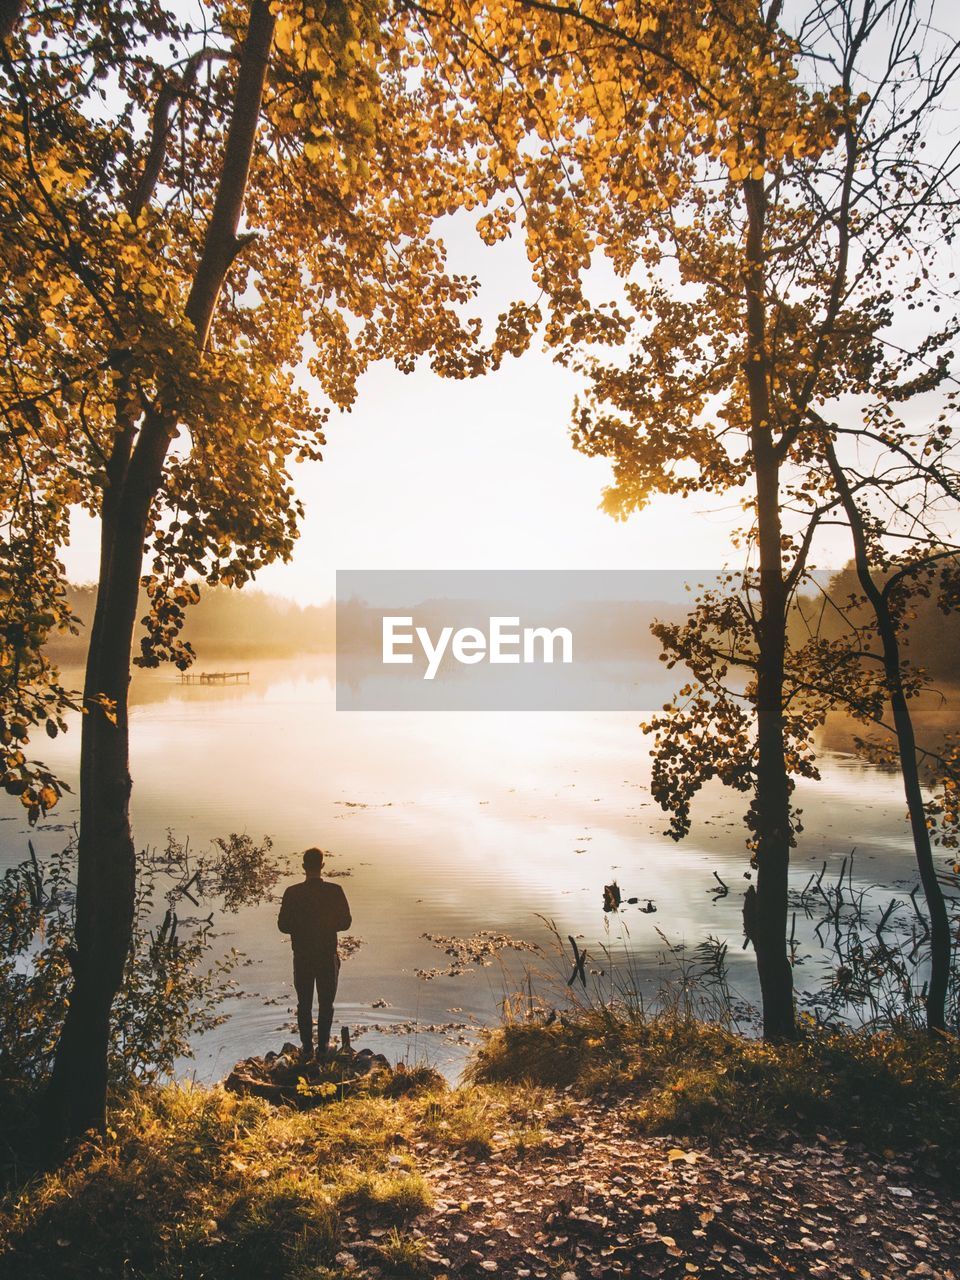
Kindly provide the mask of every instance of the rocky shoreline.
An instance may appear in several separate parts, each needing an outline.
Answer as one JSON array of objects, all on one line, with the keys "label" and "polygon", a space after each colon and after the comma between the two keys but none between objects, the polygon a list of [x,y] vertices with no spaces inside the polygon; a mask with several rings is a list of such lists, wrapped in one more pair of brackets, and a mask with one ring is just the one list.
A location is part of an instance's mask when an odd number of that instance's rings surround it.
[{"label": "rocky shoreline", "polygon": [[284,1043],[279,1051],[270,1051],[262,1056],[252,1056],[237,1063],[224,1082],[224,1087],[232,1093],[257,1097],[278,1105],[287,1105],[306,1110],[343,1097],[362,1082],[376,1082],[379,1091],[389,1092],[392,1081],[407,1074],[401,1065],[393,1066],[385,1056],[366,1049],[354,1050],[346,1033],[339,1048],[322,1059],[303,1060],[298,1046],[290,1042]]}]

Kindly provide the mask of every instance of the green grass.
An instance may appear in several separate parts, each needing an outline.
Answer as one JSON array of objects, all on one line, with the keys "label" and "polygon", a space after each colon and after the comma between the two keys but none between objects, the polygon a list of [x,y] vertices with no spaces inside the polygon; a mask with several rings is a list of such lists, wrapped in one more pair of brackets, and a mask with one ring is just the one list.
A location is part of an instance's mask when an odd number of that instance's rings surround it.
[{"label": "green grass", "polygon": [[676,1018],[615,1017],[607,1011],[580,1011],[549,1026],[514,1022],[488,1034],[469,1072],[474,1085],[518,1083],[572,1088],[581,1095],[615,1092],[641,1132],[716,1137],[729,1135],[776,1134],[786,1129],[812,1135],[825,1129],[878,1150],[925,1148],[944,1173],[956,1179],[952,1154],[960,1145],[960,1046],[954,1038],[934,1041],[919,1033],[837,1034],[806,1033],[797,1043],[773,1045],[743,1037],[723,1027]]},{"label": "green grass", "polygon": [[110,1130],[102,1141],[85,1146],[57,1171],[19,1180],[0,1206],[0,1243],[16,1275],[83,1277],[131,1275],[159,1280],[196,1276],[211,1280],[260,1274],[295,1280],[329,1264],[337,1251],[342,1214],[364,1212],[386,1222],[408,1222],[430,1204],[429,1188],[405,1154],[397,1158],[412,1133],[416,1094],[396,1100],[379,1097],[353,1098],[304,1114],[213,1089],[171,1086],[134,1095],[112,1113]]},{"label": "green grass", "polygon": [[430,1269],[424,1256],[426,1247],[424,1242],[401,1232],[394,1228],[380,1244],[378,1250],[378,1262],[388,1276],[413,1280],[418,1277],[430,1275]]},{"label": "green grass", "polygon": [[576,1122],[576,1098],[600,1095],[642,1133],[693,1136],[704,1142],[729,1134],[763,1143],[785,1132],[828,1133],[883,1151],[919,1151],[954,1184],[959,1180],[954,1154],[960,1145],[960,1049],[955,1041],[934,1043],[919,1035],[809,1035],[794,1045],[771,1046],[741,1037],[724,1028],[676,1018],[615,1017],[608,1011],[584,1011],[550,1025],[511,1023],[488,1036],[474,1060],[469,1083],[454,1091],[425,1078],[392,1096],[359,1093],[303,1113],[213,1089],[185,1086],[145,1089],[114,1106],[107,1135],[83,1147],[55,1171],[29,1170],[7,1158],[7,1192],[0,1201],[0,1274],[69,1280],[122,1276],[135,1280],[217,1280],[267,1274],[274,1280],[333,1280],[346,1217],[391,1229],[377,1244],[382,1274],[415,1279],[424,1271],[423,1247],[411,1227],[431,1203],[430,1184],[420,1163],[424,1143],[439,1159],[487,1157],[494,1149],[518,1160],[537,1148],[556,1121]]},{"label": "green grass", "polygon": [[212,1280],[268,1274],[272,1280],[313,1280],[341,1274],[334,1261],[342,1243],[341,1224],[347,1215],[390,1228],[380,1262],[385,1274],[416,1277],[421,1269],[420,1244],[404,1230],[431,1205],[431,1191],[413,1153],[414,1143],[425,1140],[441,1150],[486,1155],[495,1145],[522,1151],[534,1145],[535,1122],[550,1103],[544,1091],[521,1086],[494,1086],[450,1091],[439,1079],[410,1071],[404,1088],[378,1094],[358,1093],[306,1112],[276,1107],[260,1100],[187,1085],[144,1089],[114,1107],[106,1136],[81,1148],[57,1170],[45,1172],[7,1165],[7,1193],[0,1202],[0,1274],[82,1280],[101,1275],[153,1280]]},{"label": "green grass", "polygon": [[348,1201],[352,1207],[381,1222],[407,1222],[431,1206],[432,1194],[425,1178],[407,1166],[387,1171],[356,1170],[342,1176],[339,1194],[340,1201]]},{"label": "green grass", "polygon": [[470,1156],[485,1159],[495,1148],[510,1149],[520,1155],[542,1144],[544,1137],[542,1122],[549,1113],[557,1117],[564,1110],[553,1092],[519,1080],[503,1086],[487,1083],[481,1086],[467,1084],[441,1095],[428,1096],[423,1102],[418,1112],[420,1130],[430,1141]]}]

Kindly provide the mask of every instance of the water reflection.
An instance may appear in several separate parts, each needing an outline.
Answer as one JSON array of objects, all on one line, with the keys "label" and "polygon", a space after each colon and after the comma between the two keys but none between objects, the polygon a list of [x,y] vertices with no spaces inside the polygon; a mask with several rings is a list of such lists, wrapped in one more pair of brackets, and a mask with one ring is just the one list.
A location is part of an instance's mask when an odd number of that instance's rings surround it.
[{"label": "water reflection", "polygon": [[[692,946],[710,931],[730,942],[732,985],[747,1000],[756,995],[752,953],[741,951],[740,908],[746,867],[740,804],[720,787],[708,787],[698,803],[691,837],[677,846],[664,833],[665,819],[649,797],[650,763],[636,713],[336,713],[332,659],[309,657],[296,660],[250,662],[249,686],[184,686],[168,671],[135,674],[132,689],[133,812],[138,842],[160,844],[168,827],[198,845],[229,831],[271,835],[295,877],[302,848],[315,843],[334,852],[329,868],[343,873],[362,947],[342,968],[337,1019],[366,1026],[417,1022],[420,1026],[489,1021],[528,955],[453,977],[419,980],[414,971],[444,967],[443,956],[423,935],[468,936],[482,929],[547,943],[546,916],[598,959],[605,934],[601,892],[612,879],[640,903],[623,911],[629,937],[614,940],[652,992],[658,981],[659,930]],[[793,869],[799,887],[823,860],[836,864],[855,847],[860,880],[915,883],[898,780],[837,752],[823,760],[823,781],[798,788],[805,829]],[[223,943],[241,947],[254,960],[228,1023],[199,1044],[194,1070],[204,1079],[217,1078],[238,1058],[271,1047],[293,1027],[289,947],[275,928],[275,907],[264,906],[233,917]],[[361,1043],[397,1056],[424,1056],[453,1073],[465,1050],[440,1031],[396,1039],[379,1030],[367,1032]],[[6,866],[26,855],[27,827],[13,802],[4,802],[1,851]],[[44,744],[46,762],[75,782],[78,733]],[[53,849],[76,814],[69,796],[56,820],[36,833],[38,851]],[[715,870],[731,888],[728,897],[716,899]]]}]

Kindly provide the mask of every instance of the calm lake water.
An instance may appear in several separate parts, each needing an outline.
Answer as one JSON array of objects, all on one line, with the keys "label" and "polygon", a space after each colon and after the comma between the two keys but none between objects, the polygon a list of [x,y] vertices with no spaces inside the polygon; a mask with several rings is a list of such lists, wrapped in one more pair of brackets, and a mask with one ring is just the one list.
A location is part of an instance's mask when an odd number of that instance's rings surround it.
[{"label": "calm lake water", "polygon": [[[333,851],[329,869],[342,873],[362,947],[343,964],[336,1022],[366,1028],[358,1042],[398,1058],[427,1059],[453,1076],[463,1064],[470,1031],[423,1029],[440,1024],[482,1025],[496,1019],[500,1002],[534,958],[521,954],[458,976],[418,977],[415,971],[447,968],[451,961],[422,934],[465,937],[486,929],[550,946],[544,917],[555,921],[561,935],[576,934],[598,969],[604,942],[628,956],[642,989],[653,993],[663,975],[659,930],[691,948],[709,933],[729,941],[732,986],[747,1001],[756,997],[752,952],[741,950],[740,912],[745,870],[741,799],[716,787],[702,794],[690,838],[677,846],[665,833],[665,817],[649,797],[649,753],[635,713],[336,713],[333,659],[311,656],[294,660],[250,662],[250,684],[233,687],[183,686],[170,671],[136,673],[132,691],[133,816],[139,845],[162,845],[167,828],[197,848],[230,831],[270,836],[296,878],[301,850],[312,843]],[[823,780],[798,789],[805,827],[792,872],[799,888],[825,859],[834,867],[855,848],[858,880],[909,889],[916,882],[898,779],[841,754],[827,753],[821,758]],[[226,917],[221,939],[247,953],[254,963],[240,975],[246,995],[229,1003],[229,1021],[197,1043],[195,1060],[184,1068],[205,1080],[221,1078],[237,1059],[293,1039],[289,945],[276,929],[275,904]],[[625,909],[626,940],[606,932],[601,889],[615,877],[626,896],[652,900],[656,913]],[[0,848],[4,867],[26,857],[28,829],[15,802],[3,800]],[[78,734],[74,731],[38,752],[70,782],[76,781]],[[77,811],[69,796],[54,819],[33,833],[39,853],[57,848]],[[730,885],[729,897],[713,901],[714,870]],[[797,972],[798,981],[813,980],[816,956]]]}]

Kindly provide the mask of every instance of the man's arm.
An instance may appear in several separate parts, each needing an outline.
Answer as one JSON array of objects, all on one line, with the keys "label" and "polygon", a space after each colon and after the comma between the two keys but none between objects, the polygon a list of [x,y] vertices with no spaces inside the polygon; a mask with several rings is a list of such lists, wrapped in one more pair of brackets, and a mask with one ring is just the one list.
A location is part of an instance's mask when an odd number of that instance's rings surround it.
[{"label": "man's arm", "polygon": [[289,890],[285,890],[282,897],[280,910],[277,923],[279,931],[286,934],[290,934],[292,929],[291,908],[289,897]]},{"label": "man's arm", "polygon": [[348,902],[342,887],[334,886],[338,892],[334,905],[334,927],[338,933],[349,928],[352,922],[352,918]]}]

